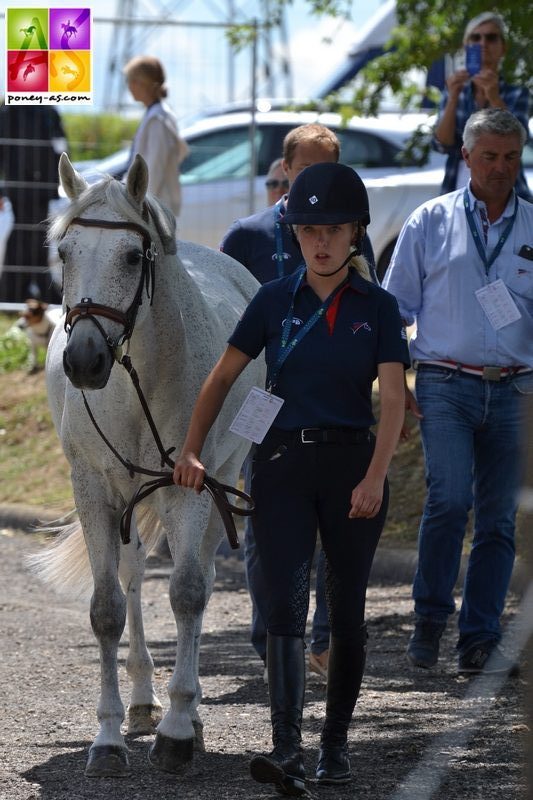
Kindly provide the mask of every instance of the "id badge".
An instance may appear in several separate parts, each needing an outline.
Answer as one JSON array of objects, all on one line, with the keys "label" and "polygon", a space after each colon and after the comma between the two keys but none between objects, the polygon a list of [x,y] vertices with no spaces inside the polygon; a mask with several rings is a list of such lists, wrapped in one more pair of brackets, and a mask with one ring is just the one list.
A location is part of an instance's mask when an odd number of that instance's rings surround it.
[{"label": "id badge", "polygon": [[498,330],[521,318],[521,314],[503,281],[499,279],[474,292],[476,297],[489,321],[494,330]]},{"label": "id badge", "polygon": [[271,393],[254,386],[244,401],[231,424],[229,430],[257,444],[261,443],[284,403],[283,399]]}]

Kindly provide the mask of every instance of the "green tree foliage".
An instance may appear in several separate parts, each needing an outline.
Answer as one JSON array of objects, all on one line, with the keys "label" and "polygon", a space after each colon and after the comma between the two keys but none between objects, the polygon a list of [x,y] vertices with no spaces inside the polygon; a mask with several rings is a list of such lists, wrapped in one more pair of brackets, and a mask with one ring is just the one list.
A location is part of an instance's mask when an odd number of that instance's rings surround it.
[{"label": "green tree foliage", "polygon": [[389,44],[391,51],[367,65],[355,83],[352,111],[365,115],[374,115],[377,111],[385,91],[389,88],[394,92],[404,108],[417,109],[425,96],[436,99],[435,91],[416,84],[410,76],[412,69],[427,70],[433,62],[443,56],[456,53],[461,50],[464,29],[468,21],[482,12],[495,11],[502,16],[508,29],[507,50],[503,65],[503,72],[507,79],[533,88],[533,52],[531,37],[531,4],[517,2],[513,0],[502,0],[495,6],[483,0],[454,0],[453,5],[447,0],[397,0],[397,13],[398,25],[392,34]]},{"label": "green tree foliage", "polygon": [[[531,32],[531,0],[522,3],[517,0],[501,0],[497,5],[481,0],[407,0],[396,0],[397,25],[387,45],[388,52],[370,62],[354,79],[351,87],[345,87],[321,102],[321,107],[339,112],[345,118],[355,115],[376,116],[383,101],[392,92],[401,109],[413,111],[419,110],[426,98],[437,105],[441,91],[425,84],[425,80],[420,80],[420,73],[426,74],[432,63],[444,56],[452,56],[462,51],[464,30],[469,20],[483,12],[493,11],[501,15],[507,27],[507,52],[502,66],[503,74],[508,81],[527,86],[533,91],[533,52]],[[414,158],[421,164],[426,160],[432,133],[427,125],[416,130],[404,153],[409,159]],[[345,4],[333,2],[334,8],[328,8],[327,12],[336,16],[345,14]],[[320,13],[316,7],[321,4],[308,0],[313,12]]]},{"label": "green tree foliage", "polygon": [[84,114],[64,113],[62,118],[69,146],[69,155],[72,160],[100,159],[130,145],[139,123],[138,119],[133,119],[111,114]]}]

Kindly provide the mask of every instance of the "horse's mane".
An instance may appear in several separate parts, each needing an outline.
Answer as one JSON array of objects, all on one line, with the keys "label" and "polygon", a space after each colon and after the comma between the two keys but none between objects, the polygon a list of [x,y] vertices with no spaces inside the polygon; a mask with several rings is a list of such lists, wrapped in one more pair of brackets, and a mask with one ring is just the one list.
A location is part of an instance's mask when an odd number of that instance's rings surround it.
[{"label": "horse's mane", "polygon": [[147,195],[144,202],[149,212],[149,222],[142,216],[142,211],[133,201],[128,193],[125,185],[110,176],[106,176],[96,184],[91,185],[72,201],[64,212],[50,221],[48,232],[48,240],[60,239],[65,233],[74,218],[81,215],[94,203],[102,202],[107,204],[123,217],[125,221],[133,222],[143,227],[150,227],[150,222],[155,228],[166,255],[176,254],[176,226],[175,219],[171,211],[164,206],[151,195]]}]

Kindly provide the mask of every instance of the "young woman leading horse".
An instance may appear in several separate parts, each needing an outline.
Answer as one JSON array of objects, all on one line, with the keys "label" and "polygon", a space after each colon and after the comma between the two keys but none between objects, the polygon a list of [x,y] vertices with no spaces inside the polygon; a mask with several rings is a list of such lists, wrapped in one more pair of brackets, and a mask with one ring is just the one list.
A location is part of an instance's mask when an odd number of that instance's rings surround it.
[{"label": "young woman leading horse", "polygon": [[[367,191],[356,172],[337,163],[322,163],[304,168],[291,187],[284,223],[293,225],[306,265],[292,275],[267,283],[259,290],[228,341],[228,347],[202,387],[174,473],[175,484],[201,490],[210,431],[226,411],[225,400],[234,382],[252,366],[264,348],[266,352],[268,387],[279,410],[274,422],[257,448],[253,464],[252,493],[256,506],[253,522],[264,579],[271,589],[267,626],[267,662],[273,741],[273,752],[252,758],[251,775],[257,782],[274,784],[281,793],[293,796],[306,794],[301,732],[304,691],[304,636],[309,600],[309,580],[318,526],[326,559],[326,582],[331,632],[326,709],[316,776],[322,784],[343,784],[351,780],[347,741],[348,729],[361,684],[366,654],[365,595],[371,564],[386,515],[388,496],[386,473],[398,440],[404,416],[404,369],[410,363],[397,304],[391,295],[358,275],[361,242],[369,219]],[[379,377],[380,419],[376,438],[369,430],[375,421],[372,411],[372,383]]]}]

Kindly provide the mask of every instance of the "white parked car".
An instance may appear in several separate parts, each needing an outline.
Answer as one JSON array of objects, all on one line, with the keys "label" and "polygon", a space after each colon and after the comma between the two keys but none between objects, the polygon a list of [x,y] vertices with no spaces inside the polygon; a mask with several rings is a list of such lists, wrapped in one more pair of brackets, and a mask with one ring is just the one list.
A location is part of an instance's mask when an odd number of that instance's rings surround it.
[{"label": "white parked car", "polygon": [[[232,221],[264,208],[266,201],[265,177],[271,162],[281,155],[283,138],[293,127],[310,122],[320,122],[335,130],[341,142],[341,161],[355,168],[367,186],[370,203],[371,223],[368,231],[374,249],[378,275],[383,277],[399,232],[408,214],[424,201],[438,194],[442,181],[445,156],[431,151],[427,165],[419,166],[413,161],[402,163],[402,152],[413,131],[421,124],[428,126],[432,120],[425,114],[384,114],[377,118],[354,118],[344,125],[339,114],[269,110],[255,114],[255,178],[250,178],[252,132],[250,111],[219,114],[199,119],[179,131],[189,145],[190,153],[182,165],[182,209],[178,224],[178,237],[217,248]],[[121,178],[125,171],[129,155],[126,149],[98,162],[78,163],[76,167],[90,183],[95,181],[102,172]],[[529,147],[526,158],[533,191],[533,148]]]}]

